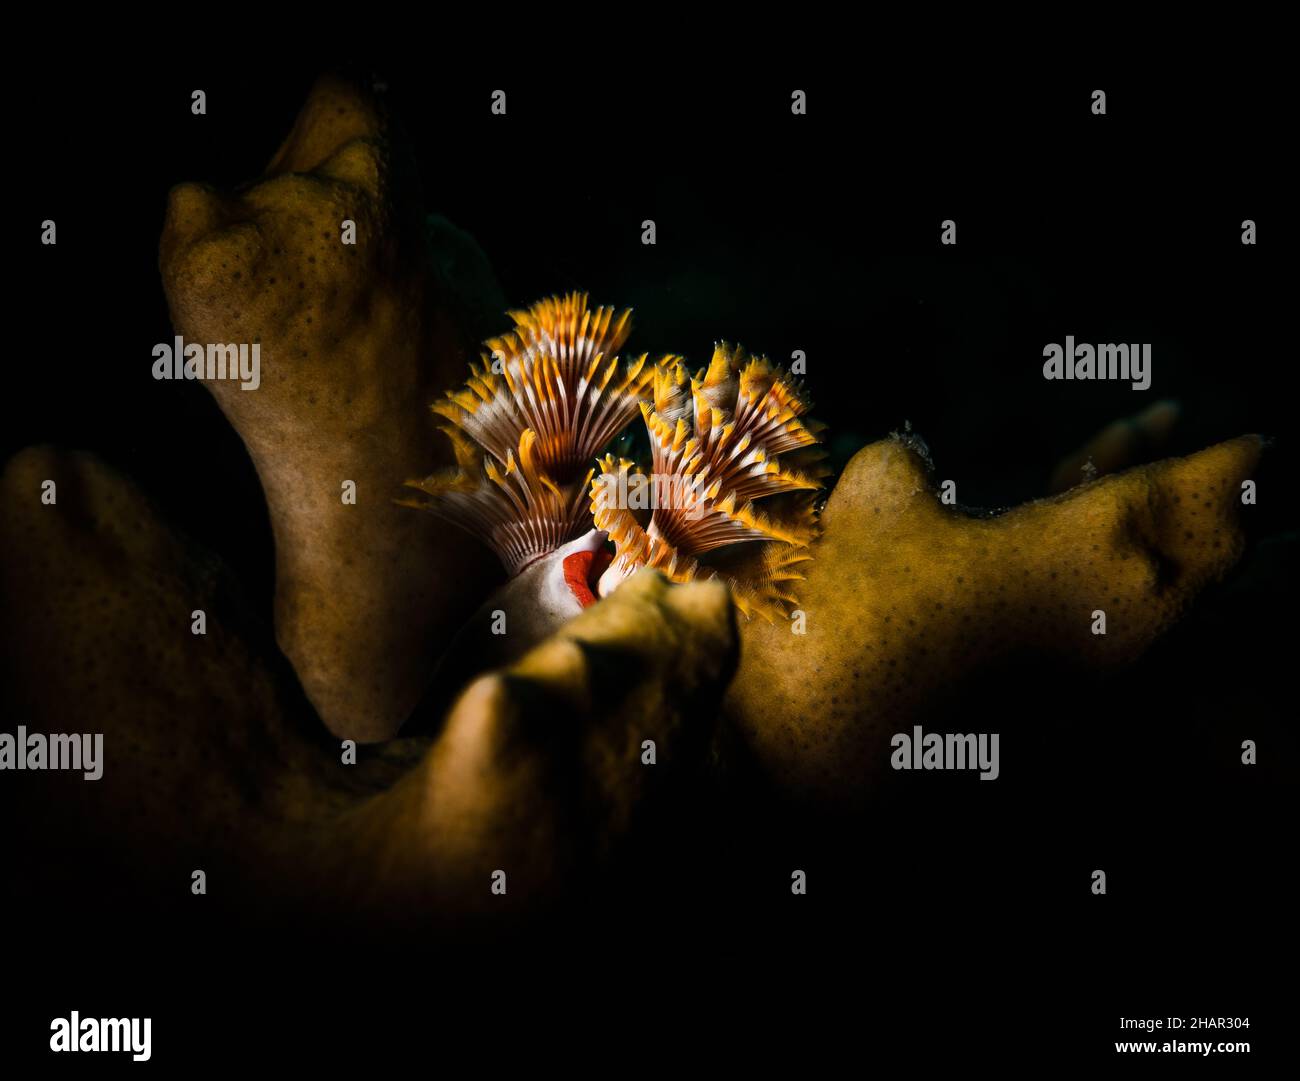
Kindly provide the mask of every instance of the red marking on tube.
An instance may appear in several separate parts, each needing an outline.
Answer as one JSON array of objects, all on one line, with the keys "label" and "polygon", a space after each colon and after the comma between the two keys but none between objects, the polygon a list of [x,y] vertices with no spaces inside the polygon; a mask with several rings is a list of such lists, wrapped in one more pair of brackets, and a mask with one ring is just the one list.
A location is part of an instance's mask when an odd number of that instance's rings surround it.
[{"label": "red marking on tube", "polygon": [[565,581],[571,592],[583,608],[595,603],[597,598],[592,589],[611,561],[612,554],[603,549],[597,551],[581,551],[573,553],[564,558],[562,565]]}]

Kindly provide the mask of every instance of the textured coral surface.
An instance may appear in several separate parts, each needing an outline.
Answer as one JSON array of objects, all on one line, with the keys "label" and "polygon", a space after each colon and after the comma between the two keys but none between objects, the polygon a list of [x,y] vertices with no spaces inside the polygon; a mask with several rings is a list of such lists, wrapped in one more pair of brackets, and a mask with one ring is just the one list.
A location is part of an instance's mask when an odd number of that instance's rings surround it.
[{"label": "textured coral surface", "polygon": [[[252,392],[220,379],[206,384],[248,447],[266,494],[276,544],[276,634],[326,725],[337,734],[364,740],[388,738],[406,720],[423,691],[434,660],[478,599],[474,595],[498,573],[487,556],[463,535],[393,505],[404,479],[432,462],[450,461],[449,449],[428,416],[428,402],[463,374],[472,341],[460,327],[455,306],[425,266],[424,234],[399,144],[370,99],[351,86],[328,79],[320,81],[262,180],[231,196],[191,183],[172,190],[160,248],[160,269],[175,328],[189,342],[260,342],[261,386]],[[341,243],[345,220],[356,223],[356,245]],[[340,498],[345,480],[356,484],[356,506]]]},{"label": "textured coral surface", "polygon": [[[672,585],[643,570],[522,656],[480,678],[468,660],[449,674],[464,691],[424,737],[391,739],[416,708],[448,643],[501,576],[491,554],[462,532],[395,504],[403,480],[453,456],[427,410],[440,391],[463,380],[473,341],[460,300],[431,266],[397,138],[368,97],[337,81],[322,80],[264,178],[230,196],[189,184],[172,191],[159,260],[176,332],[195,342],[259,342],[263,367],[258,391],[216,381],[209,388],[247,446],[265,491],[277,553],[274,639],[258,624],[221,561],[170,528],[131,482],[85,454],[34,447],[11,459],[2,478],[2,614],[5,650],[5,711],[36,730],[103,729],[108,757],[103,781],[88,785],[42,774],[20,777],[27,808],[70,844],[92,847],[121,891],[174,896],[197,864],[263,903],[454,913],[483,904],[490,871],[509,867],[512,904],[547,896],[618,847],[663,780],[741,741],[765,777],[785,794],[849,801],[869,792],[886,759],[889,736],[1016,665],[1056,665],[1071,678],[1129,664],[1241,553],[1240,488],[1261,452],[1253,436],[1094,481],[992,517],[941,504],[925,461],[908,439],[887,439],[860,450],[835,484],[794,592],[798,618],[742,624],[720,580]],[[1106,468],[1132,453],[1131,426],[1087,450]],[[30,879],[81,872],[55,854]],[[368,741],[354,767],[341,762],[340,738]],[[339,243],[342,221],[357,223],[356,247]],[[58,504],[39,501],[44,479],[57,481]],[[206,611],[206,635],[189,633],[193,610]],[[339,498],[346,480],[357,484],[356,506]],[[655,742],[655,768],[642,764],[647,739]],[[732,727],[711,742],[719,716]]]},{"label": "textured coral surface", "polygon": [[[1262,448],[1258,437],[1243,437],[1183,459],[1168,460],[1104,478],[993,517],[975,517],[941,503],[924,460],[905,439],[884,440],[860,450],[839,479],[821,518],[824,533],[798,592],[807,633],[793,634],[791,625],[745,625],[741,667],[728,699],[733,716],[766,767],[787,784],[840,799],[857,793],[886,760],[889,737],[950,696],[960,695],[963,681],[993,665],[1055,663],[1072,672],[1107,670],[1134,660],[1206,584],[1222,575],[1239,557],[1243,540],[1238,520],[1242,481],[1249,478]],[[1096,611],[1105,612],[1105,635],[1092,633]]]},{"label": "textured coral surface", "polygon": [[[711,582],[671,588],[650,571],[630,581],[617,597],[589,609],[509,668],[473,682],[450,712],[437,739],[407,739],[361,750],[357,766],[343,765],[339,741],[328,740],[285,665],[247,610],[221,561],[167,527],[132,483],[85,454],[33,448],[12,458],[0,481],[8,513],[0,522],[0,538],[9,557],[0,566],[6,641],[25,636],[27,664],[6,650],[6,709],[34,731],[64,731],[83,718],[105,734],[104,778],[94,783],[42,773],[13,774],[25,806],[60,843],[49,852],[28,854],[31,882],[62,875],[69,890],[101,860],[102,896],[184,898],[191,868],[200,864],[225,897],[244,898],[259,910],[292,910],[310,901],[315,912],[394,905],[410,919],[473,908],[494,868],[509,868],[512,904],[554,894],[568,875],[611,849],[663,783],[701,757],[737,654],[736,629],[725,587]],[[46,478],[56,480],[60,501],[51,507],[29,497]],[[205,609],[206,635],[190,634],[191,611]],[[655,743],[655,769],[642,765],[644,741]]]}]

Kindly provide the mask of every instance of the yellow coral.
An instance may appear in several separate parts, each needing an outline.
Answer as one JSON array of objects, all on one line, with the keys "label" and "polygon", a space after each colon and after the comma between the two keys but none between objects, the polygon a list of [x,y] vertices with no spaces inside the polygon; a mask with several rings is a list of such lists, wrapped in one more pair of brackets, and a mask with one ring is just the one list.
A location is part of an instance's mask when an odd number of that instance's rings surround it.
[{"label": "yellow coral", "polygon": [[[785,784],[843,799],[860,792],[885,759],[889,734],[970,676],[995,664],[1051,661],[1086,670],[1106,670],[1133,660],[1169,625],[1197,592],[1237,561],[1244,540],[1237,521],[1242,488],[1260,454],[1261,439],[1248,435],[1185,458],[1164,461],[1105,478],[994,517],[971,517],[938,501],[925,463],[906,440],[892,439],[866,446],[849,462],[820,518],[823,532],[799,589],[799,613],[789,622],[744,625],[741,668],[729,694],[728,710],[760,760]],[[1106,613],[1106,634],[1094,634],[1097,611]]]}]

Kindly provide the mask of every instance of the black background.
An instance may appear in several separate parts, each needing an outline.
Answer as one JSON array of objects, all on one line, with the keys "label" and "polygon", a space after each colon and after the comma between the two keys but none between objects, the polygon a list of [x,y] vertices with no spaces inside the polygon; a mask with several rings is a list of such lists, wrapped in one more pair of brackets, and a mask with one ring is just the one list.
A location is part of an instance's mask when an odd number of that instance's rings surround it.
[{"label": "black background", "polygon": [[[1250,430],[1274,437],[1246,559],[1128,674],[1099,686],[972,687],[958,723],[1004,732],[999,783],[927,773],[859,818],[824,820],[749,793],[723,793],[690,805],[570,909],[456,950],[343,926],[323,938],[254,925],[220,911],[156,917],[103,910],[89,881],[76,919],[7,914],[12,1002],[0,1057],[45,1049],[52,1015],[153,1016],[158,1066],[242,1059],[366,1056],[397,1046],[437,1070],[456,1047],[483,1069],[504,1055],[590,1059],[612,1073],[675,1048],[685,1061],[776,1060],[778,1050],[807,1067],[946,1053],[980,1063],[1112,1061],[1119,1016],[1250,1016],[1255,1066],[1288,1032],[1271,987],[1289,979],[1290,846],[1283,831],[1283,788],[1293,783],[1288,623],[1295,608],[1291,342],[1283,323],[1295,285],[1282,263],[1285,111],[1269,78],[1032,69],[962,72],[808,63],[788,68],[719,53],[693,65],[457,64],[375,65],[419,158],[426,205],[476,237],[512,306],[572,288],[635,310],[634,349],[679,352],[702,364],[719,337],[785,361],[799,348],[836,463],[910,420],[968,506],[1003,508],[1043,494],[1053,465],[1107,423],[1165,397],[1184,409],[1167,453],[1185,453]],[[192,178],[229,186],[256,176],[288,129],[322,63],[114,70],[100,81],[41,79],[17,122],[23,156],[11,254],[17,338],[5,394],[4,452],[45,441],[91,449],[130,473],[180,524],[229,559],[269,621],[273,559],[266,507],[243,446],[200,386],[153,381],[150,347],[172,336],[157,270],[157,244],[168,187]],[[1154,385],[1047,383],[1041,376],[1043,344],[1075,340],[1152,342]],[[789,897],[789,868],[809,871],[809,897]],[[58,220],[58,247],[38,244],[39,220]],[[1260,766],[1239,766],[1243,738],[1259,741]],[[809,116],[791,116],[790,90],[808,90]],[[1110,894],[1090,896],[1090,872],[1106,868]],[[958,221],[958,246],[938,244],[942,219]],[[1242,219],[1257,220],[1259,246],[1240,244]],[[507,117],[488,112],[494,88],[508,91]],[[208,115],[190,115],[192,89],[207,91]],[[1094,88],[1108,91],[1108,115],[1089,112]],[[658,245],[640,244],[644,218],[657,221]]]}]

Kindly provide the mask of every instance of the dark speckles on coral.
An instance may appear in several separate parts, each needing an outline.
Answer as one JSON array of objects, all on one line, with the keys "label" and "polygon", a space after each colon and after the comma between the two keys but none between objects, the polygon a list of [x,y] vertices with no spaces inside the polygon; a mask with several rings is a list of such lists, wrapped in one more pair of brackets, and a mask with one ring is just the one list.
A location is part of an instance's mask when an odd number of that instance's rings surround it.
[{"label": "dark speckles on coral", "polygon": [[[801,651],[789,651],[779,629],[743,628],[742,667],[729,698],[731,712],[763,759],[786,724],[825,735],[808,761],[784,759],[772,766],[793,783],[837,784],[846,796],[861,790],[862,780],[852,769],[887,761],[887,723],[873,745],[870,733],[882,700],[895,716],[912,716],[939,687],[954,686],[982,667],[1048,654],[1089,669],[1105,669],[1129,661],[1184,608],[1188,597],[1225,568],[1240,543],[1227,500],[1220,513],[1221,531],[1234,539],[1216,549],[1203,533],[1186,528],[1192,508],[1178,497],[1204,485],[1187,483],[1194,478],[1245,475],[1258,455],[1259,442],[1249,437],[1195,455],[1096,481],[1050,501],[1026,505],[992,518],[968,518],[914,494],[926,490],[922,464],[900,459],[891,443],[868,446],[851,462],[823,513],[824,534],[800,592],[801,604],[810,612],[809,643],[816,646],[824,675],[810,676]],[[1124,619],[1112,621],[1104,637],[1088,632],[1097,597]],[[844,566],[871,566],[873,574],[860,590],[845,591]],[[1178,566],[1178,579],[1160,580],[1151,567]],[[783,712],[780,702],[798,702],[797,717]],[[830,710],[841,710],[845,720],[832,724]],[[870,528],[858,521],[869,505]]]}]

